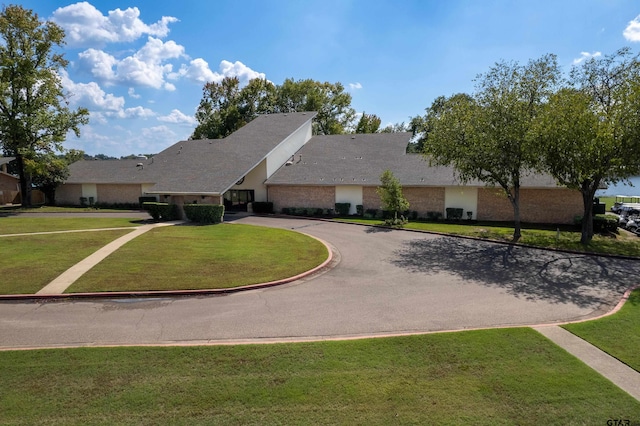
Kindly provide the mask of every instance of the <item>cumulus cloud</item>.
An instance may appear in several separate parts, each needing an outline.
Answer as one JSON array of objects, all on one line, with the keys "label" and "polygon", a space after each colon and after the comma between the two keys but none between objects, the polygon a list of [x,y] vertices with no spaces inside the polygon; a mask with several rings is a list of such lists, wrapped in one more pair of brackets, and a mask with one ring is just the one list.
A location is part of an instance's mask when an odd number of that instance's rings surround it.
[{"label": "cumulus cloud", "polygon": [[184,47],[172,41],[164,42],[157,38],[149,37],[147,43],[139,50],[132,55],[120,60],[105,52],[91,48],[79,54],[77,65],[80,70],[89,73],[95,78],[108,85],[117,84],[129,84],[135,86],[144,86],[158,89],[163,88],[170,91],[175,90],[175,85],[165,82],[165,76],[172,72],[173,65],[165,62],[169,60],[186,57]]},{"label": "cumulus cloud", "polygon": [[253,70],[240,61],[232,62],[225,60],[220,61],[219,72],[215,72],[210,69],[208,63],[202,58],[193,59],[188,65],[183,64],[178,72],[170,74],[169,77],[175,79],[183,77],[195,82],[200,83],[212,82],[219,83],[226,77],[238,77],[242,85],[249,81],[256,78],[266,79],[265,74]]},{"label": "cumulus cloud", "polygon": [[594,58],[598,57],[602,55],[601,52],[597,51],[592,53],[586,52],[581,52],[581,56],[579,58],[575,58],[573,62],[574,66],[579,64],[585,60],[590,58]]},{"label": "cumulus cloud", "polygon": [[177,109],[173,109],[169,115],[157,117],[159,121],[161,121],[170,123],[183,124],[195,125],[197,123],[196,119],[192,116],[187,115],[183,113]]},{"label": "cumulus cloud", "polygon": [[110,11],[105,15],[88,2],[80,2],[56,9],[51,19],[65,29],[67,44],[74,46],[90,45],[133,41],[146,34],[151,36],[164,37],[169,33],[169,24],[178,21],[176,17],[164,16],[155,23],[149,25],[144,23],[140,18],[140,10],[136,7],[130,7],[124,10],[118,8]]},{"label": "cumulus cloud", "polygon": [[358,82],[354,83],[349,83],[349,88],[352,90],[362,89],[362,85]]},{"label": "cumulus cloud", "polygon": [[134,88],[132,87],[131,86],[128,90],[128,96],[134,99],[138,99],[142,96],[136,93]]},{"label": "cumulus cloud", "polygon": [[84,83],[76,83],[71,80],[65,70],[60,70],[60,76],[63,86],[69,94],[69,99],[72,104],[82,106],[93,111],[118,111],[123,108],[125,102],[124,98],[105,93],[96,82]]},{"label": "cumulus cloud", "polygon": [[121,118],[140,118],[144,119],[155,116],[155,114],[151,109],[145,108],[141,106],[137,106],[137,107],[122,109],[114,113],[110,112],[105,113],[107,116]]},{"label": "cumulus cloud", "polygon": [[640,42],[640,14],[637,17],[630,21],[627,26],[623,32],[623,36],[624,36],[626,40],[633,42]]}]

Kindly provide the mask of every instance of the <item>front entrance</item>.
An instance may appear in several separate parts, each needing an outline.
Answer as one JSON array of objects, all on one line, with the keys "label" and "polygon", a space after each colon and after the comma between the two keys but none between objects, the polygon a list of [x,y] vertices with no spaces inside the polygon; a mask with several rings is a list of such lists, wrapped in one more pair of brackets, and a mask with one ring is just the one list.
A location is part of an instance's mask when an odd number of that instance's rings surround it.
[{"label": "front entrance", "polygon": [[254,190],[228,190],[224,195],[224,205],[226,211],[247,211],[247,203],[254,203]]}]

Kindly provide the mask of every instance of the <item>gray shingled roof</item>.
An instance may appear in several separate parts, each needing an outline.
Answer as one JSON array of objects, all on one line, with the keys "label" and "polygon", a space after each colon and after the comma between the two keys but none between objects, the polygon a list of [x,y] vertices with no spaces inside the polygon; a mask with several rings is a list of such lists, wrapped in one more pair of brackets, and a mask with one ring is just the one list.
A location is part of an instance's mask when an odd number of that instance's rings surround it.
[{"label": "gray shingled roof", "polygon": [[[452,167],[429,167],[428,161],[420,154],[406,154],[406,148],[412,133],[382,133],[370,134],[315,136],[295,154],[292,164],[283,166],[266,181],[267,185],[348,185],[379,186],[381,174],[387,169],[391,170],[403,186],[460,186]],[[556,187],[555,181],[548,175],[531,175],[523,178],[523,186],[532,187]],[[485,186],[484,183],[475,181],[466,184],[472,186]]]},{"label": "gray shingled roof", "polygon": [[123,160],[81,161],[70,165],[70,176],[65,183],[155,183],[150,192],[163,193],[222,194],[262,161],[274,149],[283,141],[315,116],[314,112],[261,115],[226,138],[214,140],[190,140],[178,142],[150,159],[146,160]]},{"label": "gray shingled roof", "polygon": [[15,157],[0,157],[0,166],[4,164],[7,164],[12,161],[15,160]]}]

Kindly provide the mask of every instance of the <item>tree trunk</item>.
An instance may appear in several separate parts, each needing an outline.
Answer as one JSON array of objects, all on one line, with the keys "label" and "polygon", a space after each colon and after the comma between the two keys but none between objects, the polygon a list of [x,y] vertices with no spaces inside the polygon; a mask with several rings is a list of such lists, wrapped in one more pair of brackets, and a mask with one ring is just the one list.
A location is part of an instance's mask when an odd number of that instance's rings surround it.
[{"label": "tree trunk", "polygon": [[593,223],[593,208],[595,192],[598,186],[595,182],[583,182],[581,188],[581,192],[583,199],[583,215],[581,231],[581,244],[586,245],[591,241],[594,234]]},{"label": "tree trunk", "polygon": [[512,241],[517,242],[521,237],[521,224],[520,217],[519,194],[519,184],[518,186],[514,186],[513,191],[512,197],[510,199],[513,207],[514,213],[514,232]]},{"label": "tree trunk", "polygon": [[16,162],[17,164],[20,183],[21,199],[21,205],[24,207],[31,207],[31,175],[26,172],[22,155],[18,154],[16,156]]}]

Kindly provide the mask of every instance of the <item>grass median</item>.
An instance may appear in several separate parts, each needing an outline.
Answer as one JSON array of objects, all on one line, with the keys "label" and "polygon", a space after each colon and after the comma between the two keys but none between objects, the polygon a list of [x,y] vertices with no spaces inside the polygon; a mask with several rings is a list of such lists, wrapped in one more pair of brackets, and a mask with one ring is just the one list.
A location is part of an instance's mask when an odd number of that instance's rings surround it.
[{"label": "grass median", "polygon": [[35,293],[67,269],[105,245],[123,235],[127,234],[131,230],[101,231],[40,235],[1,237],[0,243],[0,294],[30,294]]},{"label": "grass median", "polygon": [[227,288],[260,283],[291,277],[311,269],[325,261],[328,255],[326,247],[320,242],[310,237],[293,231],[236,224],[220,224],[211,226],[177,226],[156,228],[128,243],[84,275],[69,288],[67,292],[90,292],[199,289],[210,289]]},{"label": "grass median", "polygon": [[[522,231],[522,236],[518,243],[544,248],[551,248],[590,253],[623,255],[627,256],[640,257],[640,238],[635,235],[626,235],[623,230],[616,237],[595,235],[590,243],[585,246],[580,243],[581,233],[575,227],[563,226],[552,229],[546,229],[542,227],[530,227],[526,224]],[[472,237],[503,242],[508,242],[512,240],[513,228],[494,223],[469,223],[423,222],[410,222],[403,227],[409,229]],[[348,218],[342,218],[338,221],[381,226],[385,224],[381,221],[374,219]]]},{"label": "grass median", "polygon": [[135,219],[127,218],[52,218],[12,216],[0,217],[0,235],[16,234],[21,233],[47,232],[71,230],[108,228],[125,227],[132,227],[140,225],[139,220]]},{"label": "grass median", "polygon": [[508,329],[338,342],[232,346],[152,348],[95,348],[0,352],[0,423],[47,424],[350,424],[513,424],[530,425],[553,424],[604,424],[611,418],[640,419],[640,403],[531,329]]},{"label": "grass median", "polygon": [[625,363],[640,373],[640,289],[635,289],[620,311],[611,316],[594,321],[565,325],[564,328]]}]

